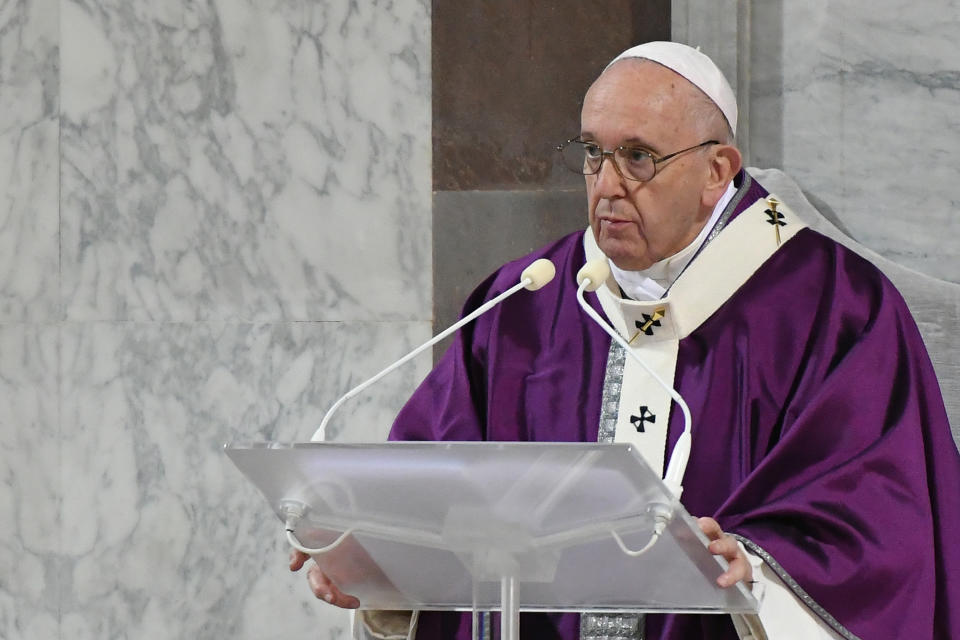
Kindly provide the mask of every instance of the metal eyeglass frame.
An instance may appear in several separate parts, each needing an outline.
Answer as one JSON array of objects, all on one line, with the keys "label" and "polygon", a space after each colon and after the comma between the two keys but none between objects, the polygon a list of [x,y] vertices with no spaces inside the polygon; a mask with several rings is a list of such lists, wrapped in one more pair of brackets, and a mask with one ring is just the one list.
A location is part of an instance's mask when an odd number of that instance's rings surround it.
[{"label": "metal eyeglass frame", "polygon": [[[722,144],[716,140],[709,140],[657,158],[648,151],[641,148],[621,145],[611,150],[605,150],[594,143],[583,140],[578,137],[566,141],[555,148],[562,155],[565,148],[574,143],[585,145],[594,144],[600,150],[600,159],[595,170],[589,171],[572,169],[565,161],[564,166],[573,172],[583,175],[595,175],[599,173],[607,156],[611,157],[613,165],[618,174],[624,179],[636,182],[648,182],[656,176],[659,164],[684,153],[715,144]],[[616,154],[622,151],[638,152],[647,156],[653,161],[653,173],[649,178],[639,179],[626,175],[619,165],[616,159]]]}]

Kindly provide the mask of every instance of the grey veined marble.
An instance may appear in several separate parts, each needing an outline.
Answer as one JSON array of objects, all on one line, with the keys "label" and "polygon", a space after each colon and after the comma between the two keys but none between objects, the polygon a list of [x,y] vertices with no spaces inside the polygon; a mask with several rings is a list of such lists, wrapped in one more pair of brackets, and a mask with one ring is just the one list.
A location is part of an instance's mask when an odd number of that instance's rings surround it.
[{"label": "grey veined marble", "polygon": [[[960,283],[960,226],[956,168],[960,163],[960,64],[955,42],[960,26],[960,4],[955,0],[939,0],[927,3],[886,2],[810,3],[780,3],[780,51],[766,57],[782,64],[780,74],[761,74],[780,85],[780,113],[781,139],[755,143],[781,146],[782,168],[836,215],[858,241],[896,262],[939,278]],[[756,63],[763,67],[762,55],[755,49]],[[771,88],[759,86],[757,90],[771,95]],[[754,117],[764,118],[763,111],[751,110]],[[764,26],[754,24],[754,34]]]},{"label": "grey veined marble", "polygon": [[898,0],[839,2],[788,2],[781,0],[672,0],[674,34],[712,56],[735,83],[741,111],[740,143],[753,167],[782,169],[800,184],[819,209],[867,247],[900,264],[944,280],[960,283],[960,199],[956,184],[956,167],[960,165],[960,64],[955,43],[960,27],[960,1],[946,0],[918,3]]},{"label": "grey veined marble", "polygon": [[[4,419],[0,455],[4,489],[0,494],[0,561],[6,569],[0,582],[0,634],[5,638],[223,638],[317,637],[326,629],[335,636],[345,628],[347,616],[313,600],[302,577],[285,570],[287,549],[280,524],[263,498],[220,450],[227,441],[308,440],[326,409],[342,393],[427,337],[429,323],[293,323],[261,325],[200,323],[91,323],[37,328],[20,325],[0,327],[0,345],[4,350],[0,387]],[[393,415],[430,365],[428,357],[345,404],[330,424],[331,435],[343,440],[382,441]]]},{"label": "grey veined marble", "polygon": [[[282,528],[264,501],[220,450],[228,440],[307,440],[337,397],[428,337],[431,323],[430,172],[430,4],[425,0],[379,3],[327,0],[160,2],[144,0],[29,0],[0,5],[0,369],[0,639],[22,640],[342,638],[347,633],[348,615],[313,600],[302,576],[289,574]],[[382,440],[396,411],[430,366],[426,355],[343,406],[328,428],[331,436],[352,440]]]},{"label": "grey veined marble", "polygon": [[960,3],[942,1],[930,3],[835,3],[820,5],[785,4],[784,48],[784,170],[832,208],[858,240],[896,262],[940,278],[960,283],[960,224],[956,215],[960,199],[956,185],[956,168],[960,161],[960,61],[956,48],[956,35],[960,27]]},{"label": "grey veined marble", "polygon": [[30,2],[8,3],[0,7],[0,116],[0,272],[0,321],[39,321],[51,319],[58,311],[58,263],[59,257],[58,230],[58,78],[57,74],[59,25],[56,0],[34,0]]},{"label": "grey veined marble", "polygon": [[69,319],[180,320],[364,319],[370,316],[398,319],[424,318],[429,312],[430,132],[428,16],[422,3],[278,2],[163,3],[118,0],[62,4],[62,61],[62,248],[64,308]]}]

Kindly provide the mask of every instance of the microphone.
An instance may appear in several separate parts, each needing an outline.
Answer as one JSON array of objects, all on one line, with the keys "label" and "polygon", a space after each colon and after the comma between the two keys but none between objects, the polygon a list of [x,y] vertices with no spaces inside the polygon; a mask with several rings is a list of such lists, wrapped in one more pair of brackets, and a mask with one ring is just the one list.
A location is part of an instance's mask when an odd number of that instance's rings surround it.
[{"label": "microphone", "polygon": [[637,362],[641,365],[681,408],[684,419],[684,429],[673,450],[663,480],[678,501],[683,491],[682,482],[689,458],[692,441],[690,409],[677,391],[663,381],[648,365],[633,352],[626,340],[615,331],[584,299],[584,291],[594,292],[606,281],[610,274],[610,270],[606,260],[598,259],[589,262],[580,269],[575,278],[578,284],[577,299],[582,309],[614,340]]},{"label": "microphone", "polygon": [[310,441],[324,441],[327,423],[336,410],[347,400],[356,395],[389,373],[465,325],[491,309],[521,289],[535,291],[543,287],[553,279],[556,272],[555,267],[549,259],[541,258],[530,264],[521,274],[519,283],[484,304],[447,329],[401,358],[374,376],[353,388],[336,401],[327,412]]}]

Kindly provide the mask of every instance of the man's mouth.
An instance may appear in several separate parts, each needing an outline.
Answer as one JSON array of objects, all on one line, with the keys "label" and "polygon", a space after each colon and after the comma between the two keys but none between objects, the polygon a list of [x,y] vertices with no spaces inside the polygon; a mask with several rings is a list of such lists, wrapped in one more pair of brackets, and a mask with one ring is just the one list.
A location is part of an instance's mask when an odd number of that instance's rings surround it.
[{"label": "man's mouth", "polygon": [[632,224],[631,220],[611,217],[601,217],[599,219],[602,227],[616,228]]}]

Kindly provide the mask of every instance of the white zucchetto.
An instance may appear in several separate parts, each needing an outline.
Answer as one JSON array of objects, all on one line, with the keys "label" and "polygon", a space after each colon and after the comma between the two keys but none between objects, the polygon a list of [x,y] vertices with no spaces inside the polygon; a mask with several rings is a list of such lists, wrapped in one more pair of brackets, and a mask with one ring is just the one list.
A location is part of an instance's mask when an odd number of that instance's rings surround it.
[{"label": "white zucchetto", "polygon": [[672,70],[685,78],[697,87],[713,101],[724,115],[732,132],[736,135],[738,112],[735,95],[723,74],[712,60],[697,49],[681,43],[662,41],[654,41],[635,46],[621,53],[608,64],[607,69],[620,60],[630,58],[642,58],[656,62]]}]

